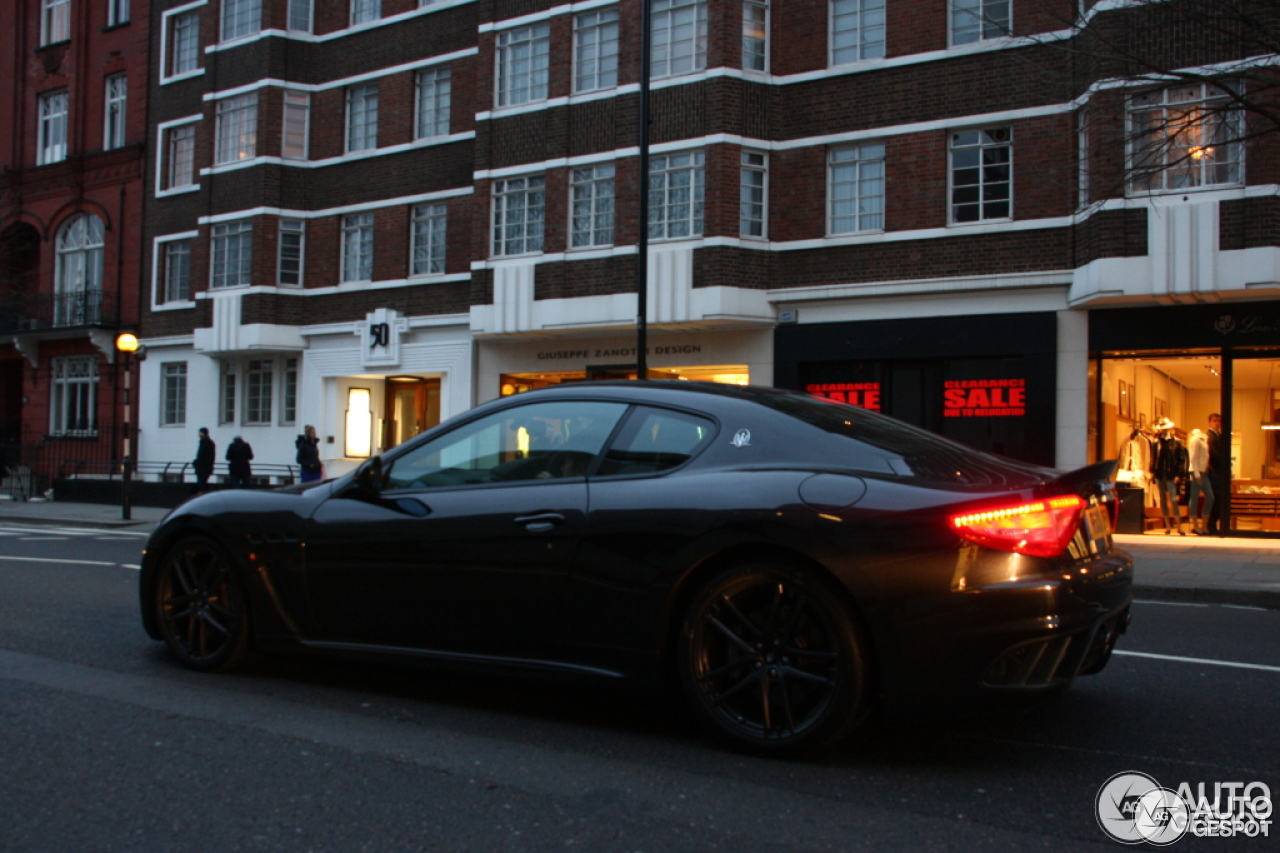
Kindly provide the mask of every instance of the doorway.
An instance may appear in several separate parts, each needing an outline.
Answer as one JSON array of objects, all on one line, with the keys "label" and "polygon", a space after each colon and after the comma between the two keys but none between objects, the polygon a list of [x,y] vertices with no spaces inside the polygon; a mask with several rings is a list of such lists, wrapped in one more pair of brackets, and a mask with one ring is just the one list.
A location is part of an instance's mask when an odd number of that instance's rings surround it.
[{"label": "doorway", "polygon": [[388,450],[440,423],[440,380],[415,376],[389,376],[386,381],[386,393],[385,410],[388,416],[383,423],[382,447]]}]

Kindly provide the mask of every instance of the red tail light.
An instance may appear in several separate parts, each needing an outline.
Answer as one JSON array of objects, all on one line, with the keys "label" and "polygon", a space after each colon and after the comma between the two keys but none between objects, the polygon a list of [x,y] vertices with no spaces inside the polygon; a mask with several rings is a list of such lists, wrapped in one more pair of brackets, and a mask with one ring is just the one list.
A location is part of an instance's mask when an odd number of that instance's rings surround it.
[{"label": "red tail light", "polygon": [[1076,532],[1086,503],[1077,495],[1065,495],[972,513],[953,516],[950,520],[952,527],[964,538],[979,544],[1036,557],[1055,557],[1063,552]]}]

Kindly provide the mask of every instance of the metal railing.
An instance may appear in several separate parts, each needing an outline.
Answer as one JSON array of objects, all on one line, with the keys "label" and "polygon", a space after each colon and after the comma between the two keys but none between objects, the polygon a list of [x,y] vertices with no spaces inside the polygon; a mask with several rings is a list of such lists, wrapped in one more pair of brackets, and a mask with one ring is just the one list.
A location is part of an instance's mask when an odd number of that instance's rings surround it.
[{"label": "metal railing", "polygon": [[11,291],[0,293],[0,334],[8,334],[66,328],[112,326],[118,325],[119,317],[116,295],[99,288],[70,293],[34,295]]}]

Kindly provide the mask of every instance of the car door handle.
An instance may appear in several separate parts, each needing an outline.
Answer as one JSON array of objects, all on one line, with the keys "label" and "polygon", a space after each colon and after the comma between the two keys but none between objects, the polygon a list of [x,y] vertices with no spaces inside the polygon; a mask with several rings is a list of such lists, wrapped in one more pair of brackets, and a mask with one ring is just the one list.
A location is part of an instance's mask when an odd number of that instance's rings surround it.
[{"label": "car door handle", "polygon": [[532,532],[544,532],[552,529],[556,525],[562,523],[566,520],[562,514],[554,512],[545,512],[519,517],[513,520],[518,524],[523,524]]}]

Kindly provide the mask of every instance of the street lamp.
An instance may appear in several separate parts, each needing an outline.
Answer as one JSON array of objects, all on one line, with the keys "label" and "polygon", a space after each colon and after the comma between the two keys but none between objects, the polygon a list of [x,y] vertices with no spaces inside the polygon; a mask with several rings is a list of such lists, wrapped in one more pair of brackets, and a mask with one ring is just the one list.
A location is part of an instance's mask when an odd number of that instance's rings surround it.
[{"label": "street lamp", "polygon": [[138,338],[134,334],[125,332],[118,335],[115,340],[115,348],[123,357],[124,381],[123,432],[122,508],[122,520],[131,520],[131,496],[130,492],[133,462],[132,453],[131,408],[131,365],[132,357],[139,347]]}]

